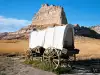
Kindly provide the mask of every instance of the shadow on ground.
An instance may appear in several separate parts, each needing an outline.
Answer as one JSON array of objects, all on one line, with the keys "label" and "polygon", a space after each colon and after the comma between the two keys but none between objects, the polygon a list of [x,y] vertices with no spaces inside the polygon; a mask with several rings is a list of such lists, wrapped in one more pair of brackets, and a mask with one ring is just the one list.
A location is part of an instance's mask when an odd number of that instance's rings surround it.
[{"label": "shadow on ground", "polygon": [[75,62],[74,63],[73,67],[72,67],[74,72],[77,73],[100,73],[100,59],[89,59],[85,60],[78,60]]}]

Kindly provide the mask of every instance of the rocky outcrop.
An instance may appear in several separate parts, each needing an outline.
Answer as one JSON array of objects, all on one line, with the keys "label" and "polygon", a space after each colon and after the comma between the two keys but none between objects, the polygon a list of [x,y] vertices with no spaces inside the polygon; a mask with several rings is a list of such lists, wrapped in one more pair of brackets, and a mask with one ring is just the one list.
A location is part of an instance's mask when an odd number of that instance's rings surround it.
[{"label": "rocky outcrop", "polygon": [[99,39],[100,38],[100,34],[99,34],[94,30],[90,27],[89,29],[89,27],[79,26],[79,24],[75,24],[74,27],[75,35],[84,36],[94,38],[98,38]]},{"label": "rocky outcrop", "polygon": [[95,31],[99,34],[100,34],[100,25],[96,26],[92,26],[91,29]]},{"label": "rocky outcrop", "polygon": [[63,24],[67,24],[68,23],[66,17],[63,7],[51,5],[45,4],[44,3],[38,12],[37,12],[33,18],[32,25],[43,25],[56,24],[60,25]]},{"label": "rocky outcrop", "polygon": [[9,34],[6,32],[2,33],[0,33],[0,39],[1,39]]},{"label": "rocky outcrop", "polygon": [[3,37],[2,39],[4,40],[8,40],[17,39],[23,39],[24,36],[19,34],[11,34],[9,33],[8,35]]},{"label": "rocky outcrop", "polygon": [[28,39],[29,37],[30,32],[32,32],[34,30],[39,29],[43,29],[49,27],[47,26],[52,26],[52,27],[60,25],[67,24],[68,23],[66,17],[63,7],[51,5],[50,6],[47,4],[43,4],[39,11],[34,15],[32,22],[32,24],[20,29],[21,30],[19,30],[15,32],[1,33],[0,34],[0,39],[10,39],[8,40],[13,39]]},{"label": "rocky outcrop", "polygon": [[[21,30],[19,30],[15,32],[10,32],[0,33],[0,39],[9,39],[7,40],[16,39],[28,39],[29,37],[30,32],[32,32],[34,30],[40,29],[39,30],[47,28],[49,25],[50,27],[53,26],[51,27],[62,25],[64,25],[68,23],[67,21],[63,7],[51,5],[45,4],[44,3],[38,12],[37,12],[33,18],[32,23],[32,24],[20,29]],[[78,25],[80,24],[76,24],[74,25],[75,35],[86,36],[96,38],[100,37],[100,35],[97,34],[100,34],[100,26],[96,26],[89,28]]]}]

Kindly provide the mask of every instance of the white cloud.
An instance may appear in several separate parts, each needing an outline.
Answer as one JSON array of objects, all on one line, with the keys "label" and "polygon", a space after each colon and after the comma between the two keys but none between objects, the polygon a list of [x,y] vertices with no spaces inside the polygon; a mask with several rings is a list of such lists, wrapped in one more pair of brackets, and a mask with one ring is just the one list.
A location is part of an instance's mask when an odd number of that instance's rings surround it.
[{"label": "white cloud", "polygon": [[16,31],[21,28],[29,24],[31,24],[31,21],[25,20],[21,20],[14,18],[7,18],[3,16],[0,16],[0,32],[9,32]]}]

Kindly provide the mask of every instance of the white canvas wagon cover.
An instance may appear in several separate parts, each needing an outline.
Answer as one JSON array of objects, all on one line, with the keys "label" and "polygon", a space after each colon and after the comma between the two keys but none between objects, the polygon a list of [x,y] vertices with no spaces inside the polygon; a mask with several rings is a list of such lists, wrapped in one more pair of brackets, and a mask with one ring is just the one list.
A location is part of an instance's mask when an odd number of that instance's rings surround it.
[{"label": "white canvas wagon cover", "polygon": [[63,50],[61,49],[64,48],[74,48],[74,37],[73,26],[70,24],[66,24],[68,25],[61,26],[57,26],[52,28],[48,28],[40,31],[35,31],[31,32],[29,40],[29,48],[34,48],[38,46],[41,46],[45,48],[51,47],[59,49]]}]

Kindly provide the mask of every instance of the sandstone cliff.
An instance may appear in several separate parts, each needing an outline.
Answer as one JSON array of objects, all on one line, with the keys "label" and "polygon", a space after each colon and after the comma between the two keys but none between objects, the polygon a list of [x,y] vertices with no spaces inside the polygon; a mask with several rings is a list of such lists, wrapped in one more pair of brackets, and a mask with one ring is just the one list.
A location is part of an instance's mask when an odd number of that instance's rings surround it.
[{"label": "sandstone cliff", "polygon": [[63,7],[51,5],[50,6],[47,4],[43,4],[39,11],[37,12],[33,18],[32,25],[43,25],[56,24],[60,25],[63,24],[67,24],[68,23],[66,17]]}]

